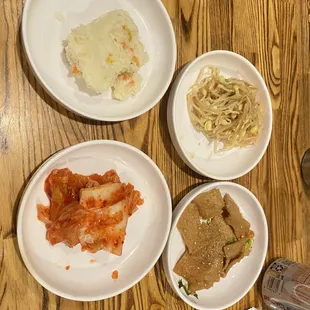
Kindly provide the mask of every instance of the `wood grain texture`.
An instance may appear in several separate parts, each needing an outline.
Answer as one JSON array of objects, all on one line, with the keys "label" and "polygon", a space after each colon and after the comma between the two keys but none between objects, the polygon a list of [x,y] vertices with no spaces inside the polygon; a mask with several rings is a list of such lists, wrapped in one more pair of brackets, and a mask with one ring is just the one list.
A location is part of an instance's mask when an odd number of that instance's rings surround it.
[{"label": "wood grain texture", "polygon": [[[171,191],[174,207],[187,192],[199,184],[212,181],[197,175],[183,163],[173,147],[167,130],[166,113],[168,94],[149,112],[133,120],[114,124],[87,120],[69,112],[49,97],[36,80],[27,62],[21,45],[20,24],[23,4],[21,0],[0,0],[0,210],[0,309],[62,310],[73,309],[89,310],[110,309],[155,309],[191,309],[172,292],[165,278],[161,260],[142,281],[126,292],[114,298],[99,302],[81,303],[60,298],[43,289],[32,277],[26,269],[18,251],[16,236],[16,213],[21,194],[34,171],[52,154],[70,145],[93,139],[112,139],[126,142],[141,149],[155,161],[165,176]],[[306,0],[163,0],[174,26],[178,47],[178,56],[176,72],[185,64],[204,52],[217,49],[226,49],[234,51],[246,57],[254,64],[264,77],[272,98],[274,117],[274,128],[269,148],[258,166],[250,173],[235,181],[250,189],[259,199],[264,208],[269,226],[269,245],[266,264],[276,257],[286,257],[310,265],[310,194],[303,184],[300,173],[300,161],[310,143],[310,1]],[[245,297],[230,309],[244,310],[252,306],[262,307],[260,292],[261,277]]]}]

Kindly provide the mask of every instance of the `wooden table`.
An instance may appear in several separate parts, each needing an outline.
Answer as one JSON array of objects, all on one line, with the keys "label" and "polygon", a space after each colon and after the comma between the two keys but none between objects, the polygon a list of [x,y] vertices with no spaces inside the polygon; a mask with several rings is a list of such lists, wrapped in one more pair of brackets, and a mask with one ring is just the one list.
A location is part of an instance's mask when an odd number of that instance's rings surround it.
[{"label": "wooden table", "polygon": [[[199,184],[212,181],[195,173],[184,164],[173,147],[167,130],[166,113],[168,92],[155,108],[134,120],[113,124],[89,120],[70,113],[49,97],[39,84],[27,62],[21,45],[20,24],[23,4],[21,0],[0,0],[0,213],[0,309],[32,309],[87,309],[91,310],[100,309],[190,309],[171,290],[165,278],[161,262],[138,284],[123,294],[101,302],[82,303],[59,298],[41,287],[28,272],[22,262],[18,249],[16,237],[16,214],[21,195],[32,174],[50,155],[63,148],[84,141],[96,139],[112,139],[126,142],[142,150],[154,160],[163,172],[169,185],[175,206],[184,195]],[[310,0],[163,0],[174,25],[178,47],[177,69],[200,54],[211,50],[222,49],[232,50],[248,58],[259,70],[267,83],[272,99],[274,118],[274,128],[268,151],[259,164],[252,172],[234,181],[247,187],[257,196],[264,208],[269,226],[269,245],[266,264],[276,257],[286,257],[310,265],[310,194],[304,186],[300,173],[300,161],[306,149],[310,147],[310,53],[309,48]],[[261,276],[257,283],[245,297],[231,309],[246,309],[252,306],[261,306],[260,288]]]}]

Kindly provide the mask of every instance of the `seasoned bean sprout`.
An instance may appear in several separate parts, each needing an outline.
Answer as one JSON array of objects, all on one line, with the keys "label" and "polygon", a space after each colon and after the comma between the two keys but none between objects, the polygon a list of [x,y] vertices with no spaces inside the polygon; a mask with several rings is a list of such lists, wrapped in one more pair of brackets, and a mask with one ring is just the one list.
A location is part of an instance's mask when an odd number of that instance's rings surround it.
[{"label": "seasoned bean sprout", "polygon": [[[187,95],[187,99],[189,114],[193,125],[198,131],[203,133],[207,138],[214,142],[214,151],[217,152],[227,150],[236,147],[244,147],[254,144],[262,127],[262,110],[261,105],[256,99],[258,90],[254,86],[243,80],[235,78],[226,78],[220,74],[220,69],[212,67],[204,67],[201,71],[195,83],[190,89]],[[219,149],[218,142],[223,142],[223,147]]]}]

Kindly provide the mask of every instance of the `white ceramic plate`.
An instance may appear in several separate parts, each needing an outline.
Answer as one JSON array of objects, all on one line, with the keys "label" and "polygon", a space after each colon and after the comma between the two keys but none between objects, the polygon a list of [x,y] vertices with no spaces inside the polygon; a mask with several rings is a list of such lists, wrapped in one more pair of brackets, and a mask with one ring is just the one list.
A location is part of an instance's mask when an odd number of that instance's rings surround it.
[{"label": "white ceramic plate", "polygon": [[[168,108],[168,121],[169,131],[174,145],[177,151],[186,164],[198,173],[214,179],[223,180],[235,179],[244,175],[253,169],[258,163],[266,151],[270,139],[272,128],[272,108],[269,94],[266,86],[261,76],[254,66],[247,60],[241,56],[235,53],[227,51],[214,51],[202,55],[186,66],[181,72],[174,83],[169,99]],[[214,66],[220,68],[222,74],[228,77],[235,77],[242,78],[257,87],[259,91],[259,100],[262,102],[264,110],[264,127],[261,131],[257,145],[245,148],[235,148],[229,151],[214,154],[213,149],[213,145],[202,133],[198,133],[192,126],[188,113],[186,96],[190,87],[194,84],[201,69],[208,65]]]},{"label": "white ceramic plate", "polygon": [[[26,0],[23,15],[22,32],[26,53],[36,75],[48,92],[57,100],[69,109],[83,116],[97,120],[112,121],[119,121],[136,117],[151,109],[162,97],[166,91],[171,81],[174,72],[176,60],[176,46],[173,28],[169,17],[161,1],[156,0],[45,0]],[[149,62],[139,70],[144,81],[143,88],[136,96],[128,100],[121,102],[111,99],[110,92],[99,95],[94,95],[87,90],[84,82],[80,81],[78,85],[66,66],[63,43],[73,28],[79,25],[88,23],[105,13],[119,9],[127,10],[137,25],[144,46],[150,57]]]},{"label": "white ceramic plate", "polygon": [[[268,228],[264,212],[257,198],[247,189],[237,184],[229,182],[217,182],[212,184],[202,185],[193,190],[183,198],[176,208],[173,213],[173,222],[169,238],[163,254],[163,260],[165,272],[168,280],[171,286],[178,295],[187,303],[196,309],[203,310],[210,310],[223,309],[232,305],[241,299],[250,289],[256,281],[263,266],[267,250],[268,240]],[[176,226],[180,217],[187,206],[198,194],[212,190],[217,187],[223,195],[227,193],[235,200],[244,216],[250,223],[255,235],[252,251],[249,256],[244,258],[241,262],[234,265],[223,280],[223,278],[211,288],[207,290],[202,290],[198,292],[198,300],[192,296],[188,297],[183,290],[178,288],[178,281],[181,277],[174,273],[173,269],[179,259],[185,250],[185,245],[181,235]]]},{"label": "white ceramic plate", "polygon": [[[154,265],[163,251],[170,230],[172,211],[170,193],[164,177],[152,160],[136,148],[120,142],[102,140],[83,143],[70,147],[59,152],[43,164],[32,178],[27,187],[21,200],[18,214],[17,233],[19,247],[23,259],[29,271],[40,284],[53,293],[66,298],[85,301],[98,300],[114,296],[130,288],[144,277]],[[119,257],[102,250],[94,254],[80,251],[80,244],[71,249],[63,244],[51,246],[45,238],[46,230],[44,224],[37,220],[36,203],[48,204],[48,199],[44,191],[44,182],[52,169],[69,167],[75,173],[88,174],[97,173],[102,174],[108,170],[115,169],[118,173],[122,182],[131,182],[141,193],[145,201],[143,206],[129,219],[122,257]],[[116,280],[111,279],[111,274],[114,270],[118,270],[120,277]],[[67,265],[71,266],[69,270],[64,270]],[[97,261],[90,264],[91,258]]]}]

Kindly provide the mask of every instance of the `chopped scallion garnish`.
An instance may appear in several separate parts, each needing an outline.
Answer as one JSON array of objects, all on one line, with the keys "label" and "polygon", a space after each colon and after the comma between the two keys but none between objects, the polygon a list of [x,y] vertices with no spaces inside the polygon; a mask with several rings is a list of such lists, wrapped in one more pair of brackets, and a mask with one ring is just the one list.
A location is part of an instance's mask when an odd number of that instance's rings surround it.
[{"label": "chopped scallion garnish", "polygon": [[254,240],[255,239],[251,238],[247,240],[246,243],[245,247],[248,249],[252,248],[254,241]]},{"label": "chopped scallion garnish", "polygon": [[190,291],[187,286],[187,285],[184,284],[181,278],[178,282],[178,286],[180,289],[183,288],[185,292],[188,296],[191,295],[192,295],[198,299],[198,296],[196,292],[193,293],[191,292]]}]

